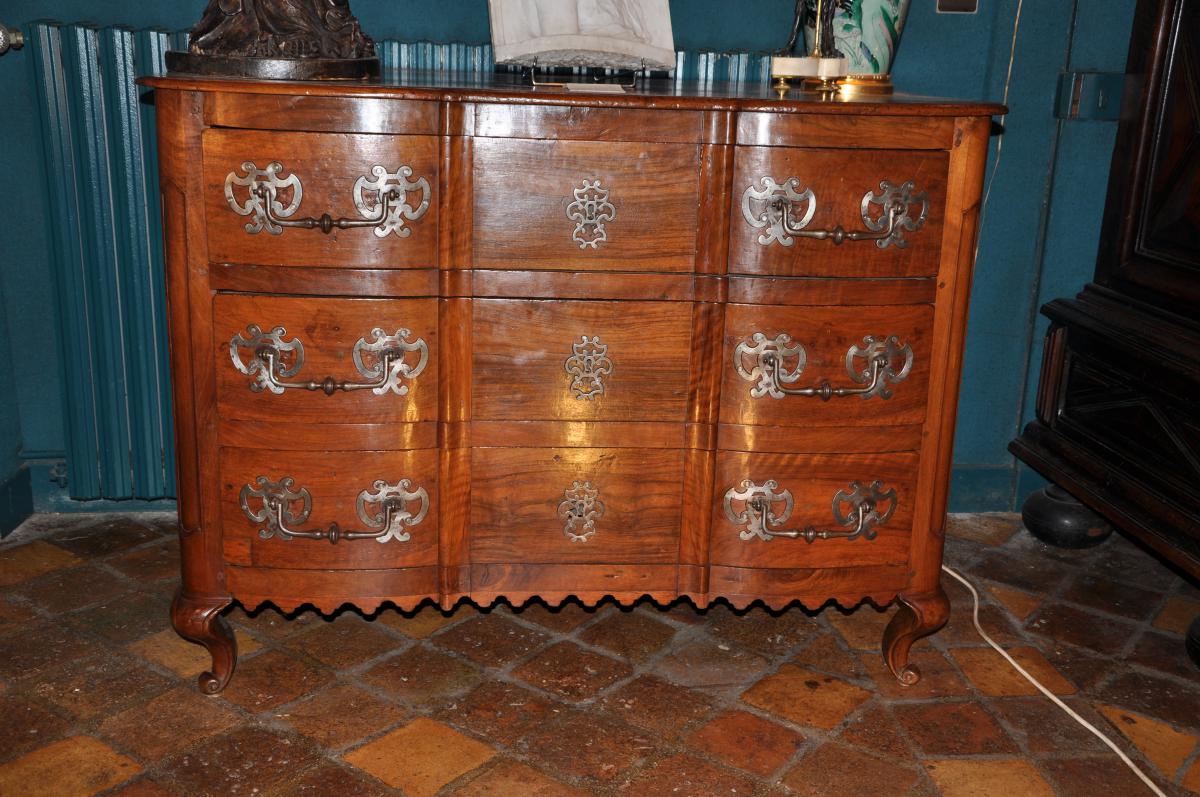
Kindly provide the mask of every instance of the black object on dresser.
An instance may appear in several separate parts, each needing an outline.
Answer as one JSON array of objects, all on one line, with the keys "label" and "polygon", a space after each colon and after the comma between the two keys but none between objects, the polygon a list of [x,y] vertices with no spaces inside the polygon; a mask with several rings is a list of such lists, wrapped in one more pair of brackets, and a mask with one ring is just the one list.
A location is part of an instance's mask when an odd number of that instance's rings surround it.
[{"label": "black object on dresser", "polygon": [[[1095,277],[1075,298],[1051,301],[1041,311],[1050,318],[1037,400],[1037,417],[1009,447],[1014,454],[1193,578],[1200,578],[1200,0],[1140,0],[1135,16],[1127,66],[1126,93],[1112,164]],[[1195,659],[1200,633],[1200,619],[1193,623],[1188,643]]]}]

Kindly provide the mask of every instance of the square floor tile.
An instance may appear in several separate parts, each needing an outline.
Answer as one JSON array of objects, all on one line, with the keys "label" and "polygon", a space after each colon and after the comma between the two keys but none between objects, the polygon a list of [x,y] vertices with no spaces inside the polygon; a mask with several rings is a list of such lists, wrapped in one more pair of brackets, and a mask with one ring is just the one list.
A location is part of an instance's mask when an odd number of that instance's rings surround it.
[{"label": "square floor tile", "polygon": [[784,665],[776,674],[766,677],[741,695],[743,702],[798,724],[825,729],[834,728],[871,696],[870,692],[847,681],[791,665]]},{"label": "square floor tile", "polygon": [[497,753],[494,749],[434,720],[420,718],[342,756],[346,761],[392,787],[400,789],[411,797],[431,797],[449,783],[484,764]]},{"label": "square floor tile", "polygon": [[611,611],[599,620],[580,632],[579,639],[589,644],[603,648],[623,658],[636,662],[642,662],[658,651],[676,635],[676,628],[655,618],[648,613],[632,610]]},{"label": "square floor tile", "polygon": [[925,762],[925,767],[944,797],[1055,797],[1054,790],[1030,762],[1018,759],[981,760],[977,759],[948,759]]},{"label": "square floor tile", "polygon": [[75,736],[42,747],[0,766],[0,795],[30,795],[31,784],[36,784],[37,793],[49,797],[88,797],[110,788],[136,775],[141,770],[137,763],[94,738],[87,736]]},{"label": "square floor tile", "polygon": [[688,726],[696,723],[710,713],[714,704],[713,700],[702,692],[672,684],[650,675],[642,675],[601,698],[600,705],[607,712],[633,726],[650,731],[665,739],[674,739]]},{"label": "square floor tile", "polygon": [[[172,672],[184,678],[193,678],[210,669],[212,665],[211,656],[203,646],[184,639],[170,627],[128,645],[126,649],[148,661]],[[262,649],[263,645],[240,629],[234,629],[239,658]]]},{"label": "square floor tile", "polygon": [[656,740],[653,734],[632,728],[604,714],[582,711],[567,711],[553,722],[547,724],[521,744],[522,751],[546,770],[559,776],[587,778],[597,782],[608,782],[616,780],[631,767],[656,751]]},{"label": "square floor tile", "polygon": [[175,752],[182,746],[191,745],[227,730],[241,721],[241,717],[220,701],[214,701],[190,685],[175,688],[105,719],[99,726],[99,732],[106,738],[148,763]]},{"label": "square floor tile", "polygon": [[928,757],[971,755],[987,755],[1014,754],[1018,752],[1017,746],[991,715],[975,703],[957,702],[953,703],[916,703],[894,705],[893,710],[900,724],[914,744]]},{"label": "square floor tile", "polygon": [[547,649],[514,669],[513,675],[531,685],[572,701],[584,700],[632,673],[631,668],[625,663],[584,649],[573,643],[562,642]]},{"label": "square floor tile", "polygon": [[292,655],[274,650],[268,650],[256,656],[240,661],[234,678],[222,693],[225,698],[251,712],[267,711],[311,693],[332,680],[334,676],[330,671],[314,667]]},{"label": "square floor tile", "polygon": [[407,713],[403,709],[350,685],[338,684],[319,692],[310,699],[293,705],[275,716],[325,748],[339,749],[351,745],[402,721]]},{"label": "square floor tile", "polygon": [[535,731],[557,715],[560,706],[520,686],[497,680],[486,680],[473,690],[439,712],[438,718],[471,731],[477,735],[505,745],[513,745],[521,738]]},{"label": "square floor tile", "polygon": [[452,792],[453,797],[588,797],[588,793],[553,779],[529,766],[506,758],[459,789]]},{"label": "square floor tile", "polygon": [[12,586],[56,570],[78,566],[83,563],[82,559],[61,548],[43,540],[36,540],[22,545],[0,547],[0,587]]},{"label": "square floor tile", "polygon": [[652,665],[651,669],[659,676],[683,686],[711,688],[741,687],[754,682],[769,666],[769,661],[764,657],[735,645],[703,635],[686,640],[675,646]]},{"label": "square floor tile", "polygon": [[399,699],[413,705],[440,705],[452,697],[464,694],[478,684],[483,675],[477,668],[445,654],[431,649],[422,644],[410,648],[377,664],[362,676],[365,681]]},{"label": "square floor tile", "polygon": [[336,668],[350,668],[409,644],[393,636],[355,613],[339,615],[335,620],[315,622],[313,626],[286,638],[285,645],[289,648],[302,652],[326,665]]},{"label": "square floor tile", "polygon": [[480,665],[501,667],[525,657],[543,645],[549,638],[548,634],[511,621],[504,616],[493,613],[466,620],[437,635],[433,642],[437,646],[459,654]]},{"label": "square floor tile", "polygon": [[862,797],[867,794],[873,797],[907,797],[909,790],[918,780],[918,774],[914,771],[839,744],[826,744],[805,756],[783,777],[783,781],[798,797]]},{"label": "square floor tile", "polygon": [[[989,696],[1016,696],[1041,694],[1034,685],[1024,678],[997,651],[989,648],[960,648],[952,650],[950,654],[977,690]],[[1076,691],[1075,687],[1056,670],[1037,649],[1030,647],[1017,647],[1007,651],[1021,666],[1053,693],[1059,695],[1069,695]]]},{"label": "square floor tile", "polygon": [[323,760],[319,752],[307,742],[259,726],[246,726],[217,737],[166,760],[161,766],[162,771],[169,773],[170,781],[178,786],[180,793],[189,797],[241,797],[271,792],[278,786],[294,779]]},{"label": "square floor tile", "polygon": [[711,795],[749,795],[755,788],[756,784],[741,774],[725,770],[707,761],[685,755],[674,755],[653,764],[643,769],[621,787],[620,793],[632,797],[677,797]]},{"label": "square floor tile", "polygon": [[775,772],[801,749],[805,740],[802,735],[790,729],[747,712],[734,710],[723,713],[690,735],[687,741],[689,747],[704,756],[765,778]]}]

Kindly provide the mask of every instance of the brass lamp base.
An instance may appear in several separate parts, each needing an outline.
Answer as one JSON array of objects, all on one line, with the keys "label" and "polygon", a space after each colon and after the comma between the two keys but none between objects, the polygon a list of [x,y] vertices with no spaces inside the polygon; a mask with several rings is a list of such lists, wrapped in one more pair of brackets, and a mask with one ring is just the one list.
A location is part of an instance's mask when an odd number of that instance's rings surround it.
[{"label": "brass lamp base", "polygon": [[893,93],[894,88],[889,74],[872,75],[868,74],[850,75],[839,80],[843,93],[848,95],[857,94],[868,94],[885,95]]}]

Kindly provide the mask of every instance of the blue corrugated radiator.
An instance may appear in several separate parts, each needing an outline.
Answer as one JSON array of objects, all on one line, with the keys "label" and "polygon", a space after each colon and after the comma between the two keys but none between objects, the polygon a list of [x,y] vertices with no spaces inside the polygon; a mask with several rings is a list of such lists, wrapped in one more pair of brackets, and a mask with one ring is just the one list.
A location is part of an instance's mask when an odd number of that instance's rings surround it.
[{"label": "blue corrugated radiator", "polygon": [[[33,23],[26,32],[34,63],[35,89],[44,142],[51,251],[58,303],[66,428],[68,492],[72,499],[154,499],[174,497],[174,463],[166,338],[159,199],[153,108],[135,82],[137,77],[164,72],[163,53],[186,46],[186,34],[48,23]],[[468,76],[496,70],[490,45],[383,42],[378,43],[385,79],[408,69],[448,71]],[[671,79],[769,84],[769,55],[680,51]]]}]

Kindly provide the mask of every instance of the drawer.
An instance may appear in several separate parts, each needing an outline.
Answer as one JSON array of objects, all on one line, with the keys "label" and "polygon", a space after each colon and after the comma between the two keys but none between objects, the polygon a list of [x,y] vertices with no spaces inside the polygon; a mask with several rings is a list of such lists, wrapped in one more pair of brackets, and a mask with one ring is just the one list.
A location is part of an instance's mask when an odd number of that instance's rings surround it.
[{"label": "drawer", "polygon": [[391,300],[283,297],[263,295],[218,294],[214,301],[213,342],[217,376],[219,413],[222,420],[232,419],[293,424],[352,424],[436,421],[438,392],[437,343],[438,309],[435,299]]},{"label": "drawer", "polygon": [[[301,452],[260,449],[222,448],[220,454],[221,498],[225,559],[233,565],[303,569],[364,569],[430,566],[438,563],[437,450],[336,452],[321,451]],[[288,531],[323,535],[319,538],[290,537]],[[329,540],[335,523],[339,539],[335,544]]]},{"label": "drawer", "polygon": [[640,302],[475,300],[472,344],[473,414],[478,420],[659,421],[684,421],[688,396],[692,304],[680,302]]},{"label": "drawer", "polygon": [[[437,265],[438,155],[437,137],[304,133],[211,129],[204,133],[203,149],[209,260],[215,262],[327,267],[398,268],[429,267]],[[324,233],[319,222],[327,213],[331,226]],[[339,229],[337,222],[358,225]]]},{"label": "drawer", "polygon": [[[738,147],[735,156],[730,235],[729,272],[736,273],[793,276],[926,276],[938,273],[949,156],[943,152],[802,149],[777,147]],[[858,241],[845,237],[839,245],[836,230],[840,228],[848,236],[871,236]]]},{"label": "drawer", "polygon": [[[932,346],[932,305],[868,306],[786,306],[731,304],[727,306],[723,354],[721,423],[786,426],[896,426],[924,422]],[[800,389],[809,395],[787,394]]]},{"label": "drawer", "polygon": [[[917,475],[918,456],[912,453],[831,455],[752,454],[737,452],[720,452],[716,469],[714,519],[711,535],[711,561],[713,565],[751,568],[844,568],[902,564],[908,561]],[[772,537],[772,532],[791,532],[803,535],[806,530],[814,534],[811,543],[803,537]],[[840,535],[820,538],[821,531]]]},{"label": "drawer", "polygon": [[473,448],[470,521],[471,561],[478,564],[541,563],[675,564],[678,554],[684,459],[682,451],[634,449],[519,449]]},{"label": "drawer", "polygon": [[699,199],[699,148],[693,145],[479,138],[473,141],[474,155],[474,262],[478,268],[492,268],[688,272],[694,267]]}]

